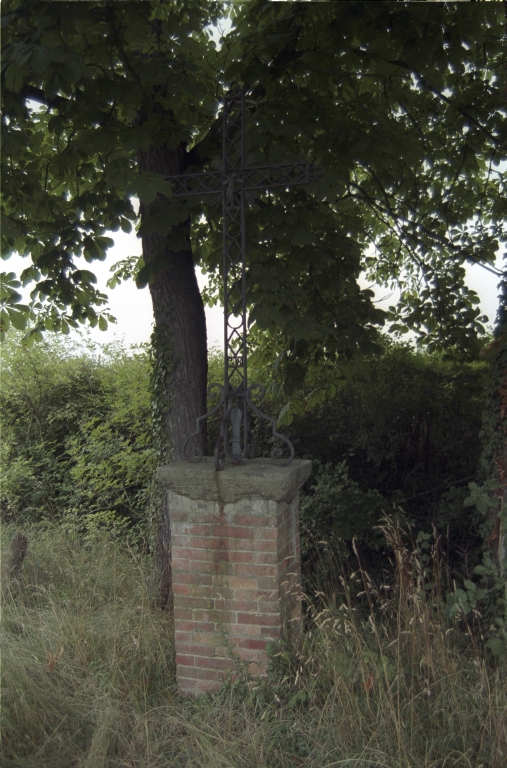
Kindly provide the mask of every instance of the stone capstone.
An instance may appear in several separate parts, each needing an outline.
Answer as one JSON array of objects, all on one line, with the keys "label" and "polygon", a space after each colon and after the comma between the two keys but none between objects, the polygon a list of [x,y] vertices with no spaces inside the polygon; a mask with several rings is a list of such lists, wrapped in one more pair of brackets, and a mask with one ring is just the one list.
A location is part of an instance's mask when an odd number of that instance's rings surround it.
[{"label": "stone capstone", "polygon": [[212,501],[224,504],[234,503],[243,499],[263,499],[272,501],[290,503],[298,493],[301,487],[311,474],[312,462],[308,460],[294,460],[287,466],[280,466],[268,459],[254,459],[246,460],[237,466],[227,462],[223,470],[216,472],[213,457],[204,457],[198,462],[177,462],[159,467],[158,478],[165,489],[194,500]]}]

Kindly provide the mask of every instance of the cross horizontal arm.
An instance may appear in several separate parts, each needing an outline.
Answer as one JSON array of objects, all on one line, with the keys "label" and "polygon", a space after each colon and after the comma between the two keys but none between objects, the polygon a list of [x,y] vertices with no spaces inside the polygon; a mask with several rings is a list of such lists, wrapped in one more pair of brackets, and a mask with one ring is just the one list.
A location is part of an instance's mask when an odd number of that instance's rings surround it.
[{"label": "cross horizontal arm", "polygon": [[227,171],[214,171],[201,173],[177,175],[164,177],[174,184],[173,197],[199,196],[220,193],[225,189],[229,195],[240,190],[267,189],[275,187],[285,187],[312,182],[317,178],[318,167],[310,163],[301,163],[262,165],[241,169],[231,169]]}]

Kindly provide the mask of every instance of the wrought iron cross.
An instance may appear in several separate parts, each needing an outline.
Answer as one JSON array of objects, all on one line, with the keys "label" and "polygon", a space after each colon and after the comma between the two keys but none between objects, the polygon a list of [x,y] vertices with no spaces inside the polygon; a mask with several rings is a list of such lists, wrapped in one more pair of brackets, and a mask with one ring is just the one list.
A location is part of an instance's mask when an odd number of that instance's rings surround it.
[{"label": "wrought iron cross", "polygon": [[189,448],[193,439],[200,436],[201,423],[223,407],[224,412],[215,449],[215,466],[217,470],[223,469],[226,457],[234,463],[254,456],[254,444],[248,409],[272,423],[272,435],[285,443],[290,455],[283,457],[283,449],[275,448],[270,457],[283,465],[289,464],[294,456],[294,447],[291,441],[276,431],[276,420],[262,413],[252,400],[261,400],[265,394],[265,387],[260,384],[248,384],[247,363],[246,257],[245,210],[252,191],[309,183],[317,177],[317,167],[307,162],[251,166],[245,158],[245,144],[244,127],[245,97],[243,93],[226,99],[223,110],[222,169],[203,173],[177,175],[165,177],[173,183],[173,196],[177,198],[210,195],[222,201],[223,219],[224,384],[211,384],[208,388],[208,396],[215,389],[220,393],[220,400],[214,408],[196,420],[196,431],[185,441],[184,454],[189,460],[199,461],[202,456],[202,447]]}]

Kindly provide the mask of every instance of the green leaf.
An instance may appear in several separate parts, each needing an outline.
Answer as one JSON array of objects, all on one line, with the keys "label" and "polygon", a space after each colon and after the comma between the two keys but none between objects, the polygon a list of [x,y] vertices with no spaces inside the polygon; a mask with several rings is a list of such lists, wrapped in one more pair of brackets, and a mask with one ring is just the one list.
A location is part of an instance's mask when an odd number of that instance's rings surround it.
[{"label": "green leaf", "polygon": [[34,48],[31,59],[31,66],[37,73],[41,75],[45,72],[49,65],[50,61],[48,54],[47,48],[39,45]]},{"label": "green leaf", "polygon": [[51,77],[46,83],[44,89],[44,93],[47,98],[51,99],[55,97],[58,93],[60,89],[60,84],[58,76],[55,72]]},{"label": "green leaf", "polygon": [[291,232],[290,239],[292,245],[312,245],[315,241],[315,236],[308,229],[304,229],[301,227],[296,227],[294,231]]},{"label": "green leaf", "polygon": [[28,306],[23,305],[19,305],[16,307],[9,307],[8,310],[10,320],[14,328],[18,330],[25,330],[27,325],[29,314],[29,310]]},{"label": "green leaf", "polygon": [[72,275],[73,281],[77,283],[92,284],[97,284],[97,278],[95,274],[90,271],[86,270],[76,270]]},{"label": "green leaf", "polygon": [[278,417],[278,424],[282,424],[288,426],[293,422],[294,416],[292,409],[292,405],[289,401],[282,409]]},{"label": "green leaf", "polygon": [[149,175],[150,180],[160,194],[164,195],[168,199],[172,198],[173,190],[171,181],[158,174]]},{"label": "green leaf", "polygon": [[164,267],[164,260],[160,257],[154,259],[140,269],[136,277],[136,284],[138,288],[144,288],[157,276]]},{"label": "green leaf", "polygon": [[497,656],[501,656],[505,653],[506,645],[507,645],[505,641],[499,638],[491,638],[486,642],[486,646],[490,648],[493,654]]},{"label": "green leaf", "polygon": [[[98,236],[94,239],[101,250],[105,250],[114,245],[114,241],[112,238],[104,236]],[[87,273],[90,274],[92,273]]]},{"label": "green leaf", "polygon": [[134,181],[137,175],[135,169],[131,167],[131,163],[128,157],[117,158],[106,165],[105,173],[105,177],[108,183],[112,186],[122,188],[126,187]]},{"label": "green leaf", "polygon": [[149,204],[154,201],[157,196],[157,189],[151,182],[146,179],[141,177],[132,185],[131,190],[139,199],[143,204]]},{"label": "green leaf", "polygon": [[74,83],[80,80],[83,74],[84,63],[81,57],[72,53],[67,53],[65,58],[64,67],[62,71],[62,75],[68,83]]},{"label": "green leaf", "polygon": [[2,307],[0,310],[0,326],[1,330],[5,333],[9,329],[10,325],[10,318],[7,309]]},{"label": "green leaf", "polygon": [[7,70],[5,78],[5,83],[8,90],[14,93],[18,93],[23,85],[23,74],[21,69],[15,62],[11,62]]},{"label": "green leaf", "polygon": [[30,59],[32,52],[32,44],[16,43],[13,47],[14,60],[21,69],[25,64],[27,64]]}]

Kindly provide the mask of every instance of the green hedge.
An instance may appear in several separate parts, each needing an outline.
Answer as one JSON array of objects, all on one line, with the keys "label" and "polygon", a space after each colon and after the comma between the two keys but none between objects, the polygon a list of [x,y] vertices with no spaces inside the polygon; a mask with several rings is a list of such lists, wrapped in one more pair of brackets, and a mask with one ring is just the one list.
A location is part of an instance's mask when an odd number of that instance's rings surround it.
[{"label": "green hedge", "polygon": [[[301,504],[305,557],[315,557],[312,541],[343,541],[343,553],[354,536],[368,557],[383,551],[382,538],[377,528],[383,514],[401,506],[416,529],[431,532],[433,527],[445,537],[450,560],[478,561],[481,543],[469,507],[462,506],[478,462],[482,402],[487,369],[484,363],[458,363],[416,352],[406,346],[386,344],[385,354],[337,372],[337,397],[281,428],[295,443],[297,455],[314,461],[314,473],[303,491]],[[62,521],[82,535],[102,527],[147,533],[157,508],[154,474],[157,459],[152,440],[149,348],[143,347],[128,351],[121,344],[97,345],[49,336],[46,341],[27,350],[15,336],[3,346],[1,406],[2,452],[2,484],[0,501],[3,517],[17,523],[47,519]],[[269,424],[255,417],[252,422],[259,455],[268,455],[272,445]],[[209,382],[222,380],[222,354],[216,350],[210,355]],[[284,401],[270,394],[262,408],[277,417]],[[219,417],[208,428],[209,452],[213,452]],[[268,373],[252,371],[251,380],[269,381]]]},{"label": "green hedge", "polygon": [[2,440],[1,510],[6,518],[18,524],[43,520],[64,521],[82,535],[100,526],[122,530],[138,528],[147,530],[155,460],[151,434],[149,381],[150,372],[147,352],[143,347],[130,353],[119,343],[99,346],[88,342],[70,344],[67,339],[51,336],[42,344],[24,348],[18,338],[12,338],[2,347],[2,389],[0,397]]}]

